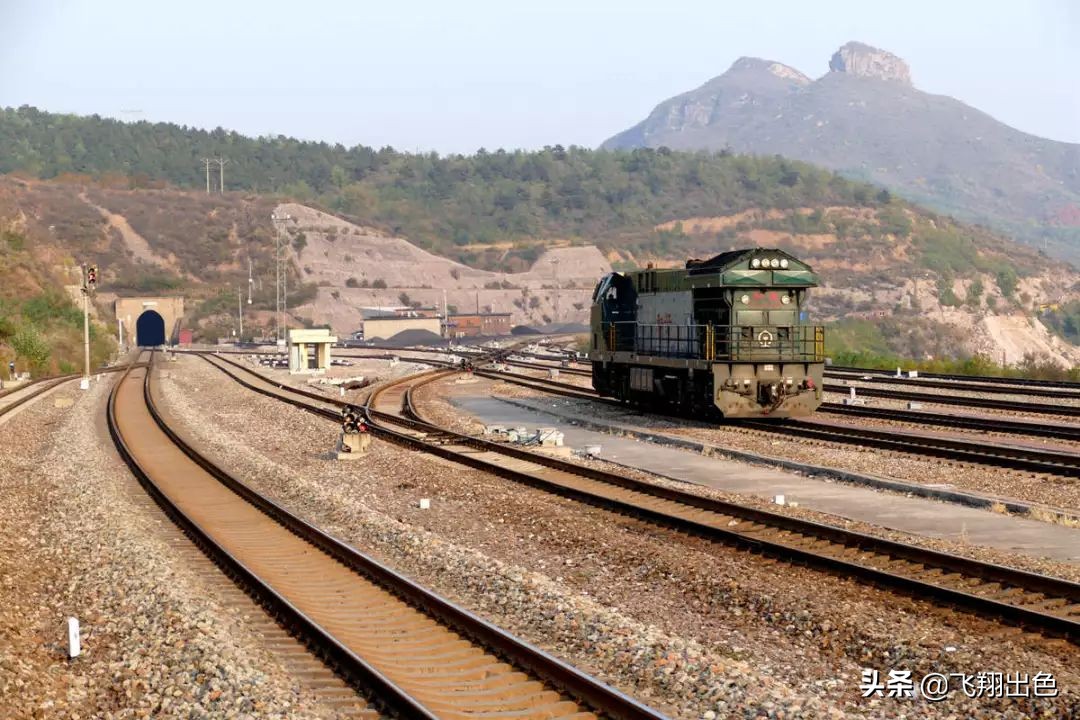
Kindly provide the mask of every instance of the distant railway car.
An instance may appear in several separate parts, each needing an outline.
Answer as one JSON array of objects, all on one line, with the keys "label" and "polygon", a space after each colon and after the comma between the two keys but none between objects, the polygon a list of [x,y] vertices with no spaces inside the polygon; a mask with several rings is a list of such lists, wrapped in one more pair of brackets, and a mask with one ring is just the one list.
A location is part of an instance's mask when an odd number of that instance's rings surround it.
[{"label": "distant railway car", "polygon": [[794,417],[809,415],[820,405],[824,364],[824,328],[806,324],[804,309],[809,289],[818,286],[817,277],[809,266],[779,249],[747,249],[723,253],[705,261],[689,260],[684,269],[652,269],[610,273],[602,278],[592,294],[590,359],[593,386],[599,394],[638,404],[664,405],[700,414],[719,413],[725,418]]}]

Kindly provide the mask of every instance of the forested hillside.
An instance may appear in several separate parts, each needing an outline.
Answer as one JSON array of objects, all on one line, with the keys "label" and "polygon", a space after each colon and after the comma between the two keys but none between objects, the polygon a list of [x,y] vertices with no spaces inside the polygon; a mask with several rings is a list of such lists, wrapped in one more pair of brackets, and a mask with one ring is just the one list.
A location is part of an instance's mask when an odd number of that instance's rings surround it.
[{"label": "forested hillside", "polygon": [[[118,294],[177,292],[190,299],[194,318],[217,318],[225,329],[237,287],[246,285],[249,259],[257,276],[266,274],[275,233],[270,212],[291,200],[350,220],[349,237],[401,239],[479,270],[514,273],[529,271],[547,247],[599,246],[604,261],[618,268],[654,263],[676,264],[740,246],[780,247],[808,260],[821,274],[825,285],[814,294],[814,313],[823,320],[874,317],[883,329],[891,317],[904,328],[916,321],[953,327],[910,336],[889,330],[882,341],[906,356],[951,356],[990,351],[1006,343],[1011,357],[1019,357],[1038,339],[1042,351],[1071,366],[1068,351],[1013,327],[1008,344],[999,317],[1042,312],[1045,306],[1079,298],[1075,270],[983,228],[959,223],[894,197],[888,191],[783,157],[676,152],[663,148],[608,151],[553,147],[533,152],[481,151],[472,156],[404,153],[276,138],[251,139],[234,133],[50,114],[26,108],[0,112],[0,226],[57,255],[52,268],[92,259],[102,265],[103,286]],[[337,303],[374,271],[363,248],[343,253],[336,271],[344,285],[321,272],[336,237],[328,220],[287,228],[295,261],[289,273],[294,302]],[[201,157],[227,157],[225,194],[206,194]],[[435,284],[403,280],[390,296],[433,294]],[[270,300],[256,292],[254,312]],[[305,247],[322,238],[319,254]]]},{"label": "forested hillside", "polygon": [[[482,246],[501,241],[536,238],[639,239],[655,225],[679,217],[728,214],[755,207],[878,206],[888,202],[889,195],[872,186],[850,181],[809,165],[778,158],[682,153],[648,149],[613,153],[557,146],[534,152],[479,151],[472,156],[400,153],[390,148],[346,147],[280,137],[255,139],[219,129],[207,131],[161,123],[124,123],[109,119],[50,114],[27,108],[0,110],[0,173],[19,173],[42,178],[84,174],[113,187],[158,188],[168,185],[197,189],[205,186],[204,157],[226,157],[225,184],[227,190],[275,191],[301,202],[316,200],[333,211],[380,226],[427,248],[483,264]],[[210,180],[217,185],[216,167]]]},{"label": "forested hillside", "polygon": [[[0,192],[0,379],[9,379],[8,363],[15,360],[17,372],[47,373],[70,372],[82,369],[83,347],[83,313],[63,287],[67,284],[79,284],[79,273],[70,260],[50,247],[40,245],[18,224],[7,221],[5,194]],[[96,323],[91,323],[91,365],[96,368],[109,357],[114,348],[107,330]]]}]

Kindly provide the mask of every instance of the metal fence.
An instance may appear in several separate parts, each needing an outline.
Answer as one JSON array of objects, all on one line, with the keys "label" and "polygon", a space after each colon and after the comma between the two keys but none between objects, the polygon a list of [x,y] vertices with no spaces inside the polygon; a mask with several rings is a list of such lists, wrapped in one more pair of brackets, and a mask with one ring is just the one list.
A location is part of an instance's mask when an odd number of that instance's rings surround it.
[{"label": "metal fence", "polygon": [[603,324],[603,351],[626,351],[657,357],[716,360],[824,362],[824,327],[808,325],[748,327],[744,326],[681,325],[662,324],[658,325],[640,324],[630,321]]}]

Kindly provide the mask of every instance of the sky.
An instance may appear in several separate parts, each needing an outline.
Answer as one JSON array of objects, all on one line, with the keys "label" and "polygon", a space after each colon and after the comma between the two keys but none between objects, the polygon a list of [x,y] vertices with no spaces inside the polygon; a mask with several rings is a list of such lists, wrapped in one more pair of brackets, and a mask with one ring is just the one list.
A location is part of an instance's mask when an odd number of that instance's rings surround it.
[{"label": "sky", "polygon": [[1020,130],[1057,140],[1080,143],[1080,4],[1073,0],[850,2],[794,0],[747,1],[621,0],[459,0],[453,1],[279,0],[0,0],[0,106],[34,105],[44,110],[232,129],[250,135],[282,134],[313,140],[446,153],[577,144],[592,147],[643,119],[656,104],[721,74],[740,56],[762,57],[790,65],[815,78],[825,73],[831,53],[851,39],[895,52],[910,64],[917,88],[957,98]]}]

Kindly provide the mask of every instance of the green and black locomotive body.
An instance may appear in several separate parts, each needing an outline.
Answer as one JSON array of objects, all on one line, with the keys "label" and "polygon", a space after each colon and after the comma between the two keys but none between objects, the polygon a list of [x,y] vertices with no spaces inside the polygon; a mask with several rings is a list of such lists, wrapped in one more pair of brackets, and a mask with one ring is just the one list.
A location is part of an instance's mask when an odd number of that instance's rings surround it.
[{"label": "green and black locomotive body", "polygon": [[593,292],[591,312],[591,359],[593,387],[599,394],[638,404],[670,406],[699,414],[720,412],[725,418],[796,417],[811,414],[821,402],[824,355],[824,329],[804,322],[808,289],[818,286],[817,277],[809,266],[781,250],[749,249],[723,253],[705,261],[689,260],[684,269],[648,269],[604,275]]}]

